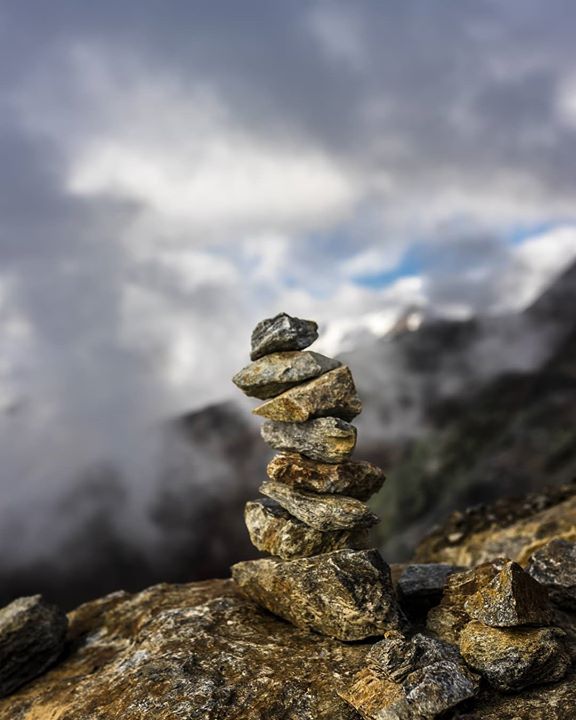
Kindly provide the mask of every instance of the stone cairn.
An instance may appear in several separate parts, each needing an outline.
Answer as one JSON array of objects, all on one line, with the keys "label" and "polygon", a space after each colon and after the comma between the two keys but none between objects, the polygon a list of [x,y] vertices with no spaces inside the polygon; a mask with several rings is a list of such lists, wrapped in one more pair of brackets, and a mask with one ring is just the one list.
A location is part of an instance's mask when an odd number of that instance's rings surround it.
[{"label": "stone cairn", "polygon": [[266,419],[261,431],[263,439],[278,452],[267,467],[268,479],[259,489],[265,497],[246,503],[245,519],[252,543],[259,549],[276,557],[237,563],[232,570],[233,577],[242,593],[263,607],[296,625],[342,640],[357,640],[381,635],[387,630],[398,628],[401,622],[388,567],[376,549],[367,549],[367,530],[379,521],[364,502],[381,488],[385,478],[381,469],[367,462],[350,460],[356,441],[356,428],[349,422],[361,412],[361,403],[349,368],[337,360],[306,350],[318,337],[318,324],[282,313],[257,325],[251,339],[251,363],[234,376],[233,381],[246,395],[265,401],[252,412]]}]

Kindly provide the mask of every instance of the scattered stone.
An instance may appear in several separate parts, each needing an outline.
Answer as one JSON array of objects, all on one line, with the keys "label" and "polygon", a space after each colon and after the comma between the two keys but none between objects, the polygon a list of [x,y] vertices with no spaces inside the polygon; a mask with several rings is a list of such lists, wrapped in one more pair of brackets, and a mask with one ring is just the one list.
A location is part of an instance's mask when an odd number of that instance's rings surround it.
[{"label": "scattered stone", "polygon": [[546,625],[553,619],[546,589],[532,578],[516,563],[510,560],[500,559],[490,563],[486,563],[475,569],[477,589],[465,602],[464,608],[470,617],[492,627],[510,627],[522,625]]},{"label": "scattered stone", "polygon": [[547,588],[551,600],[560,607],[570,611],[576,611],[576,543],[558,539],[552,541],[533,554],[527,567],[527,571],[530,576]]},{"label": "scattered stone", "polygon": [[66,616],[59,608],[45,602],[40,595],[18,598],[0,610],[0,697],[10,694],[23,685],[40,675],[55,663],[63,650],[68,623]]},{"label": "scattered stone", "polygon": [[318,337],[318,327],[316,322],[292,317],[285,313],[281,313],[272,318],[264,320],[257,324],[252,334],[251,341],[251,359],[256,360],[265,355],[282,351],[302,350],[312,344]]},{"label": "scattered stone", "polygon": [[563,678],[572,663],[564,641],[565,633],[557,628],[494,628],[473,620],[460,633],[460,650],[468,665],[482,674],[492,686],[499,690],[505,691],[518,690],[535,684],[555,682]]},{"label": "scattered stone", "polygon": [[312,460],[295,453],[282,453],[275,456],[268,465],[267,472],[270,479],[290,486],[297,490],[302,490],[320,493],[340,494],[366,501],[381,488],[385,480],[384,472],[380,468],[365,461],[357,461],[345,460],[338,464],[324,463]]},{"label": "scattered stone", "polygon": [[264,482],[260,488],[260,492],[278,503],[294,516],[311,527],[323,532],[338,530],[350,530],[372,526],[378,522],[378,517],[372,513],[366,505],[360,501],[349,497],[325,494],[321,495],[300,491],[296,491],[281,483],[271,482]]},{"label": "scattered stone", "polygon": [[427,564],[413,564],[407,565],[398,578],[396,585],[400,603],[403,609],[412,619],[419,620],[425,616],[431,608],[439,604],[446,584],[447,578],[455,572],[464,572],[466,568],[440,563],[431,563]]},{"label": "scattered stone", "polygon": [[350,421],[362,411],[362,405],[357,393],[351,373],[347,366],[341,366],[305,383],[292,388],[252,410],[254,414],[273,420],[284,422],[303,422],[314,417],[331,416],[337,417]]},{"label": "scattered stone", "polygon": [[460,632],[471,619],[465,609],[465,604],[468,598],[475,593],[478,587],[478,578],[475,568],[466,572],[456,573],[448,576],[440,604],[429,611],[426,624],[427,628],[440,638],[450,643],[458,644]]},{"label": "scattered stone", "polygon": [[466,666],[456,647],[418,633],[409,640],[399,633],[391,631],[386,634],[384,639],[373,646],[366,657],[367,666],[357,674],[351,687],[339,693],[368,720],[391,720],[432,719],[477,694],[479,686],[478,679]]},{"label": "scattered stone", "polygon": [[311,351],[300,351],[272,353],[257,360],[241,370],[233,378],[234,384],[248,396],[265,400],[272,398],[301,383],[317,377],[340,366],[339,361]]},{"label": "scattered stone", "polygon": [[248,502],[245,509],[245,519],[252,543],[260,550],[285,559],[291,559],[299,557],[307,557],[347,547],[358,549],[367,547],[367,538],[365,530],[338,530],[330,532],[321,532],[311,527],[290,514],[276,501],[267,498]]},{"label": "scattered stone", "polygon": [[356,443],[356,428],[343,420],[329,417],[310,420],[304,423],[287,423],[271,421],[267,421],[262,425],[261,433],[264,440],[273,448],[281,451],[296,452],[314,460],[329,463],[338,463],[347,459],[353,451]]},{"label": "scattered stone", "polygon": [[398,628],[402,621],[392,586],[389,568],[376,550],[353,550],[345,549],[310,558],[285,561],[274,559],[264,559],[242,562],[233,566],[232,575],[240,590],[245,596],[298,627],[309,628],[317,632],[346,641],[360,640],[383,635],[386,630]]}]

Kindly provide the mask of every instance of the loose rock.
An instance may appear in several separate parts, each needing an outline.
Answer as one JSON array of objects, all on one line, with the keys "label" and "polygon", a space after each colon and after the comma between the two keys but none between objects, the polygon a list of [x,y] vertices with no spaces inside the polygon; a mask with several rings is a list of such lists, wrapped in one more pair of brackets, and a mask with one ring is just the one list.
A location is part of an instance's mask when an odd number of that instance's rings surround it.
[{"label": "loose rock", "polygon": [[273,420],[284,422],[304,422],[311,418],[326,416],[332,416],[341,418],[345,420],[351,420],[361,412],[362,405],[357,393],[351,373],[347,366],[341,366],[305,383],[292,388],[252,410],[254,414]]},{"label": "loose rock", "polygon": [[285,559],[291,559],[299,557],[307,557],[347,547],[359,549],[367,546],[367,538],[364,530],[340,530],[329,532],[321,532],[302,522],[288,512],[278,503],[270,499],[260,499],[246,503],[245,519],[252,543],[260,550]]},{"label": "loose rock", "polygon": [[40,595],[17,599],[0,610],[0,697],[10,694],[21,686],[40,675],[55,663],[63,650],[68,622],[65,614],[56,606],[46,603]]},{"label": "loose rock", "polygon": [[328,463],[339,463],[348,458],[353,451],[356,443],[356,428],[343,420],[335,418],[320,418],[302,423],[287,423],[271,421],[267,421],[262,425],[261,433],[264,440],[273,448],[281,451],[296,452],[315,460]]},{"label": "loose rock", "polygon": [[232,575],[239,589],[245,596],[299,627],[312,629],[320,633],[346,641],[360,640],[381,635],[387,630],[400,627],[401,618],[392,586],[389,568],[376,550],[340,550],[310,558],[285,561],[273,559],[265,559],[241,562],[233,566]]},{"label": "loose rock", "polygon": [[576,611],[576,543],[558,539],[552,541],[532,555],[526,570],[530,576],[547,588],[551,601],[567,610]]},{"label": "loose rock", "polygon": [[352,498],[325,494],[321,495],[296,491],[281,483],[271,482],[264,482],[260,488],[260,492],[276,501],[290,513],[307,525],[320,531],[349,530],[370,527],[378,522],[378,517],[372,513],[366,505],[360,501]]},{"label": "loose rock", "polygon": [[241,370],[233,378],[234,384],[248,396],[266,400],[274,397],[294,386],[317,377],[340,366],[339,361],[311,351],[299,352],[279,352],[264,356]]},{"label": "loose rock", "polygon": [[426,615],[429,610],[440,602],[448,577],[456,572],[463,572],[466,568],[440,563],[431,563],[427,564],[412,564],[407,566],[400,575],[397,582],[397,590],[400,603],[403,609],[410,617],[418,620]]},{"label": "loose rock", "polygon": [[316,322],[292,317],[285,313],[281,313],[272,318],[264,320],[257,324],[252,334],[251,341],[251,359],[255,360],[267,354],[282,351],[302,350],[314,342],[318,336],[318,327]]},{"label": "loose rock", "polygon": [[295,453],[282,453],[275,456],[267,467],[267,472],[270,479],[290,486],[297,490],[302,490],[320,493],[340,494],[366,501],[381,488],[385,480],[384,472],[380,468],[365,461],[357,461],[345,460],[338,464],[324,463],[312,460]]},{"label": "loose rock", "polygon": [[468,665],[482,674],[493,687],[503,691],[518,690],[535,684],[555,682],[563,678],[572,663],[564,642],[565,633],[557,628],[512,628],[504,629],[490,627],[474,620],[464,628],[460,635],[460,650]]}]

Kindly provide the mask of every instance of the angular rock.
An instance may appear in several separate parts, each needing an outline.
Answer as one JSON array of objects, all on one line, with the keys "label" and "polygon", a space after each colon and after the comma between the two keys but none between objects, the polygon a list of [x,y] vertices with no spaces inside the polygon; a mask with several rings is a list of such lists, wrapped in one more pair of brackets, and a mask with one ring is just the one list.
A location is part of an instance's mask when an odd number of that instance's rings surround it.
[{"label": "angular rock", "polygon": [[348,547],[358,549],[366,547],[367,541],[366,532],[362,530],[338,530],[330,532],[321,532],[302,522],[285,510],[280,504],[270,499],[260,499],[246,503],[245,519],[252,543],[260,550],[285,559],[307,557]]},{"label": "angular rock", "polygon": [[466,666],[456,648],[433,638],[418,634],[409,640],[396,632],[389,632],[382,641],[373,646],[366,657],[367,667],[357,674],[351,687],[342,689],[339,693],[366,718],[376,720],[402,720],[434,718],[475,695],[479,687],[478,679]]},{"label": "angular rock", "polygon": [[347,459],[353,451],[356,443],[356,428],[343,420],[336,418],[321,418],[301,423],[286,423],[271,421],[266,421],[261,428],[261,434],[266,443],[276,450],[299,453],[309,458],[327,463],[339,463]]},{"label": "angular rock", "polygon": [[257,324],[251,336],[251,359],[256,360],[261,357],[275,352],[301,350],[313,343],[318,337],[318,327],[316,322],[292,317],[285,313],[281,313],[272,318],[266,319]]},{"label": "angular rock", "polygon": [[68,623],[66,615],[56,606],[46,603],[40,595],[17,599],[0,610],[0,697],[10,694],[21,686],[40,675],[55,663],[63,650]]},{"label": "angular rock", "polygon": [[491,563],[487,563],[476,568],[477,590],[465,600],[464,608],[470,617],[492,627],[510,627],[522,625],[546,625],[553,619],[546,589],[532,578],[516,563],[510,560],[501,559]]},{"label": "angular rock", "polygon": [[273,559],[265,559],[241,562],[232,567],[232,576],[242,594],[268,610],[297,626],[346,641],[360,640],[381,635],[387,630],[400,627],[401,618],[392,586],[389,568],[376,550],[340,550],[310,558],[285,561]]},{"label": "angular rock", "polygon": [[447,579],[443,595],[440,604],[429,611],[426,624],[428,629],[447,642],[458,644],[460,632],[471,619],[465,609],[465,604],[468,598],[475,593],[478,587],[479,579],[475,569],[467,571],[450,575]]},{"label": "angular rock", "polygon": [[558,539],[552,541],[533,554],[526,569],[530,576],[547,588],[551,600],[557,605],[572,612],[576,612],[576,542],[571,542],[564,540]]},{"label": "angular rock", "polygon": [[464,572],[466,568],[440,563],[430,563],[428,564],[413,564],[407,565],[398,578],[396,586],[400,603],[404,611],[412,618],[419,619],[425,616],[429,610],[440,602],[448,577],[456,572]]},{"label": "angular rock", "polygon": [[241,370],[233,378],[234,384],[248,396],[265,400],[274,397],[299,384],[317,377],[340,366],[339,361],[311,351],[274,352],[257,360]]},{"label": "angular rock", "polygon": [[270,479],[290,486],[297,490],[304,490],[320,493],[342,494],[362,500],[367,500],[382,487],[385,480],[384,472],[380,468],[365,461],[357,461],[345,460],[338,464],[324,463],[312,460],[296,453],[282,453],[275,456],[268,465],[267,472]]},{"label": "angular rock", "polygon": [[564,641],[565,633],[557,628],[493,628],[473,620],[460,633],[460,650],[468,665],[483,675],[494,688],[504,691],[518,690],[535,684],[555,682],[563,678],[572,663]]},{"label": "angular rock", "polygon": [[350,421],[361,412],[362,406],[355,387],[351,372],[347,366],[341,366],[305,383],[292,388],[259,406],[251,411],[255,414],[272,420],[284,422],[304,422],[309,419],[318,417],[331,416],[338,417]]},{"label": "angular rock", "polygon": [[373,514],[365,504],[358,500],[346,497],[326,494],[322,495],[296,491],[281,483],[271,482],[265,482],[260,487],[260,492],[278,503],[294,516],[311,527],[323,532],[338,530],[350,530],[369,527],[375,525],[379,520],[377,516]]}]

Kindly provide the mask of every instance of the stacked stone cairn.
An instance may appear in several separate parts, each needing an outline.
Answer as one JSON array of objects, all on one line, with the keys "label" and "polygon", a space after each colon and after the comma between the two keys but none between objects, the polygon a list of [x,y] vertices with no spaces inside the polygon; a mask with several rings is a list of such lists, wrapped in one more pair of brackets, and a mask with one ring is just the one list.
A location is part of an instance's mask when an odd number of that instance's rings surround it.
[{"label": "stacked stone cairn", "polygon": [[356,444],[356,428],[350,423],[361,411],[361,405],[349,367],[336,360],[305,349],[319,337],[317,323],[283,314],[259,322],[252,334],[251,363],[234,376],[233,381],[246,395],[265,401],[252,411],[265,419],[261,432],[266,443],[279,452],[267,467],[268,480],[259,488],[264,497],[248,502],[245,509],[245,520],[253,545],[275,557],[237,563],[232,570],[233,578],[243,594],[268,610],[300,627],[342,640],[352,641],[378,636],[391,629],[398,629],[402,621],[392,586],[389,568],[376,549],[366,549],[367,531],[379,521],[364,502],[381,488],[385,478],[381,469],[367,462],[349,459]]}]

